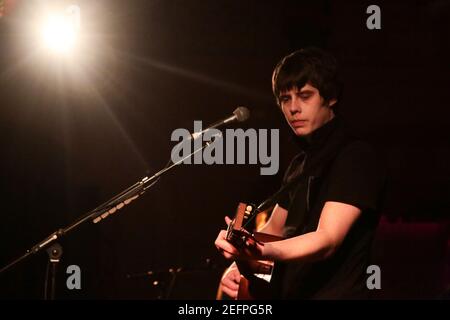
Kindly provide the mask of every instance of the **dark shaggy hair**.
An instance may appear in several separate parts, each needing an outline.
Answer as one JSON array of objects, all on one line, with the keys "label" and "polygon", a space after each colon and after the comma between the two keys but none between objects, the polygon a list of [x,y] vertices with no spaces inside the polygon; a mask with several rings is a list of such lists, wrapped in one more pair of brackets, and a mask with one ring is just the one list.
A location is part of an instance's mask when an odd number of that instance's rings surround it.
[{"label": "dark shaggy hair", "polygon": [[333,99],[341,100],[342,85],[338,75],[338,68],[336,59],[330,54],[321,49],[313,47],[308,47],[294,52],[283,58],[277,65],[273,73],[272,80],[272,88],[278,105],[280,105],[279,97],[280,93],[291,89],[295,87],[301,88],[308,83],[317,88],[320,94],[327,103]]}]

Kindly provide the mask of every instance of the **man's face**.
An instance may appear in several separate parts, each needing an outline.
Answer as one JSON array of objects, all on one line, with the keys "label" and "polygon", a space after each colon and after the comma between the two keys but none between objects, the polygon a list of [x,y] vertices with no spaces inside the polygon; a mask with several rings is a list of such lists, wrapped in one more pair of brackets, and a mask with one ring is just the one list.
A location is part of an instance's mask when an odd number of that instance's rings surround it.
[{"label": "man's face", "polygon": [[330,107],[336,103],[335,99],[331,100],[328,106],[320,95],[318,89],[309,84],[307,84],[301,88],[294,87],[289,90],[281,92],[279,98],[280,106],[285,117],[294,132],[298,136],[306,136],[322,126],[334,117],[334,112]]}]

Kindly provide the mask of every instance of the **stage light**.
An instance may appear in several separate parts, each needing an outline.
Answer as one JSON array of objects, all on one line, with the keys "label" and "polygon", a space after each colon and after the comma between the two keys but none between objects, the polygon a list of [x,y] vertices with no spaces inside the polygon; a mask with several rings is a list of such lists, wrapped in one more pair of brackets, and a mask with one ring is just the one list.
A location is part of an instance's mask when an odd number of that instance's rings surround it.
[{"label": "stage light", "polygon": [[57,52],[67,52],[73,48],[76,38],[76,34],[74,28],[61,17],[49,17],[46,23],[43,28],[43,36],[45,45],[50,49]]},{"label": "stage light", "polygon": [[42,35],[45,46],[53,52],[62,53],[68,53],[73,49],[77,41],[78,33],[80,28],[79,21],[79,8],[76,6],[69,6],[65,13],[60,15],[49,15],[42,25]]}]

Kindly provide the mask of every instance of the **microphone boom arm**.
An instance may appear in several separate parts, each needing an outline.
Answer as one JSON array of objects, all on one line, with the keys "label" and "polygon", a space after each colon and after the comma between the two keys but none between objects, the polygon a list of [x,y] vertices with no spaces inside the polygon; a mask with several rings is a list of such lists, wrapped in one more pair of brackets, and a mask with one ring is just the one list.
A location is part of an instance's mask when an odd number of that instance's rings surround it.
[{"label": "microphone boom arm", "polygon": [[[57,230],[44,239],[33,246],[24,254],[10,263],[0,269],[0,275],[31,255],[39,252],[43,249],[48,247],[57,240],[74,230],[87,221],[91,219],[93,223],[97,223],[106,218],[111,214],[129,204],[136,199],[152,186],[167,172],[187,159],[204,149],[211,144],[212,141],[208,141],[204,145],[178,161],[162,169],[150,177],[145,177],[129,187],[101,205],[85,214],[80,218],[68,226]],[[215,138],[221,138],[223,134],[217,134]]]}]

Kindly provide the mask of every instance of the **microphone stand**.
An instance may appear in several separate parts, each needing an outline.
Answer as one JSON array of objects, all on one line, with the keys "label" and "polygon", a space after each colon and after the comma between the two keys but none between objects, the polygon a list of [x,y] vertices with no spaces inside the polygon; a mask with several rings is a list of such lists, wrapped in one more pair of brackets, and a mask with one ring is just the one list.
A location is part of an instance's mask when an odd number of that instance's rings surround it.
[{"label": "microphone stand", "polygon": [[159,293],[156,300],[167,300],[171,298],[172,293],[175,286],[178,275],[184,275],[195,274],[201,272],[219,270],[219,266],[214,263],[212,259],[207,258],[201,266],[193,267],[174,266],[167,269],[157,270],[152,270],[144,272],[128,274],[126,276],[127,279],[142,278],[148,278],[152,280],[153,286],[159,288]]},{"label": "microphone stand", "polygon": [[[44,239],[26,251],[26,253],[0,269],[0,275],[4,273],[20,262],[48,247],[59,239],[74,231],[85,222],[90,221],[94,223],[98,223],[117,211],[129,204],[143,194],[149,188],[158,182],[159,178],[179,164],[204,149],[212,143],[212,139],[202,146],[185,157],[174,163],[165,167],[150,177],[145,177],[129,187],[101,205],[85,214],[80,218],[69,225],[54,232]],[[51,250],[49,253],[49,263],[51,266],[51,277],[52,281],[51,288],[51,298],[54,299],[56,267],[62,253],[62,249],[59,244],[57,252]],[[47,272],[44,297],[48,298],[47,287],[48,273]],[[210,138],[221,138],[223,134],[219,133]],[[57,259],[53,256],[58,255]]]},{"label": "microphone stand", "polygon": [[[49,261],[47,267],[45,278],[44,291],[44,300],[55,300],[56,282],[56,278],[57,268],[60,261],[63,252],[61,244],[55,242],[52,246],[48,247],[46,251],[49,257]],[[50,276],[51,281],[50,288],[49,290],[48,280]],[[48,292],[50,289],[50,299]],[[50,271],[50,275],[49,274]]]}]

